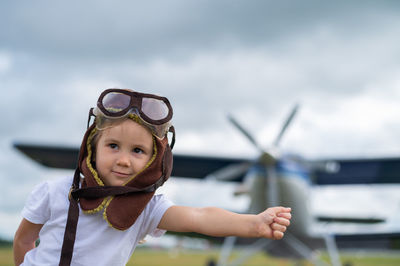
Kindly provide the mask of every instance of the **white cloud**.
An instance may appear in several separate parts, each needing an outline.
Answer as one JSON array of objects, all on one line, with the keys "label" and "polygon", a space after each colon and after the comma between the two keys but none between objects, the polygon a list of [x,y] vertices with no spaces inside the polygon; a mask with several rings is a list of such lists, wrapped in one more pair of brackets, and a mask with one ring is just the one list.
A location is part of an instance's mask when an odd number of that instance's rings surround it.
[{"label": "white cloud", "polygon": [[12,64],[12,59],[10,54],[5,52],[0,51],[0,75],[3,74],[11,68]]}]

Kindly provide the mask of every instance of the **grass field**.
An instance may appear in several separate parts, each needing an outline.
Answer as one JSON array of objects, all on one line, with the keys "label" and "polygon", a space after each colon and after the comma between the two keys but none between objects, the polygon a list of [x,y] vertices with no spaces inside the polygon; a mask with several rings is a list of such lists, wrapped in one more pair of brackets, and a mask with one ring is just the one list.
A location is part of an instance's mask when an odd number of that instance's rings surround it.
[{"label": "grass field", "polygon": [[[129,263],[126,265],[145,266],[202,266],[207,265],[207,261],[211,258],[216,259],[218,256],[218,251],[191,251],[185,250],[178,252],[176,251],[172,252],[160,250],[141,249],[137,249]],[[342,255],[341,258],[343,263],[350,262],[352,266],[396,266],[400,265],[400,255],[389,255],[385,256],[381,255],[356,255]],[[277,259],[266,256],[262,253],[258,253],[243,265],[250,266],[285,266],[294,265],[311,266],[312,264],[304,261],[300,263],[290,260]],[[12,247],[2,247],[0,250],[0,266],[13,266],[12,250]]]}]

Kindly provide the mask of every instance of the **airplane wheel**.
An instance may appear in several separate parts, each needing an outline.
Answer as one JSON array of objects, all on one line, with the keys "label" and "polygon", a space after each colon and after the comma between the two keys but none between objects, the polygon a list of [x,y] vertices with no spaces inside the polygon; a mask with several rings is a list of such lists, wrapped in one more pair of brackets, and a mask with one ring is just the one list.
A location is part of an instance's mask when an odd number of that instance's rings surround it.
[{"label": "airplane wheel", "polygon": [[206,262],[206,266],[216,266],[216,262],[215,259],[211,258]]}]

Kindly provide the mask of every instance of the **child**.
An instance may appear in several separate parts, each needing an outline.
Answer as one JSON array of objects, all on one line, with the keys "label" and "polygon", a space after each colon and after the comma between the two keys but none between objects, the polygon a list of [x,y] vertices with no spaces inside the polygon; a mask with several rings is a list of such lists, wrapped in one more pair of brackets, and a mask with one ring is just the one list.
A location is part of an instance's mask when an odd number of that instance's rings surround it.
[{"label": "child", "polygon": [[[162,195],[154,195],[156,189],[169,178],[172,168],[172,149],[175,139],[174,129],[171,124],[172,108],[167,98],[154,95],[135,92],[130,90],[110,89],[104,91],[99,97],[96,108],[89,111],[88,130],[84,136],[80,150],[77,168],[73,180],[66,178],[54,181],[48,181],[37,186],[31,194],[22,212],[23,219],[14,237],[14,259],[16,265],[118,265],[125,265],[129,260],[138,242],[148,234],[154,236],[161,236],[166,230],[178,232],[196,232],[212,236],[264,237],[274,239],[281,239],[291,219],[290,208],[276,207],[268,209],[257,215],[243,215],[212,207],[198,208],[179,206],[174,205]],[[168,131],[172,133],[171,148],[167,136]],[[91,115],[95,117],[93,124],[89,127]],[[40,238],[40,244],[35,247],[35,241]]]}]

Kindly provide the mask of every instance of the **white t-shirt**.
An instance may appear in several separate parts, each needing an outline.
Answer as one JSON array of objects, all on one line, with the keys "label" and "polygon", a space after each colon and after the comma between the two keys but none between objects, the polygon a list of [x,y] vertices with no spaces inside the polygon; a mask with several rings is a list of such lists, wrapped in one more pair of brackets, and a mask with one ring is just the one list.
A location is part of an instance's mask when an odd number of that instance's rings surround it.
[{"label": "white t-shirt", "polygon": [[[144,210],[131,227],[124,231],[117,230],[109,226],[107,222],[102,218],[103,211],[93,214],[84,214],[80,208],[76,237],[71,265],[126,265],[139,241],[147,235],[158,237],[164,234],[164,230],[156,229],[165,211],[173,204],[162,195],[155,195],[146,206]],[[22,216],[29,221],[36,224],[44,224],[39,234],[40,244],[32,250],[26,253],[24,261],[21,265],[58,265],[60,257],[69,205],[68,196],[69,189],[72,182],[72,177],[59,179],[54,181],[47,181],[36,186],[28,199],[22,212]]]}]

